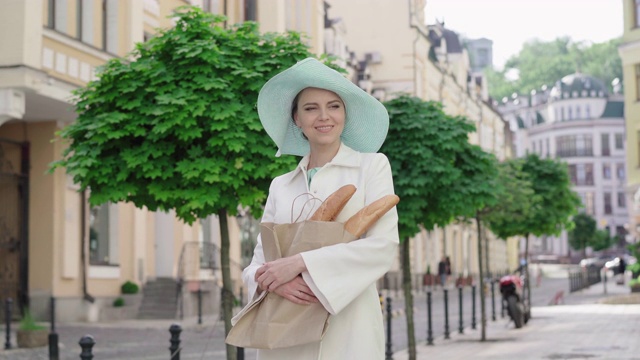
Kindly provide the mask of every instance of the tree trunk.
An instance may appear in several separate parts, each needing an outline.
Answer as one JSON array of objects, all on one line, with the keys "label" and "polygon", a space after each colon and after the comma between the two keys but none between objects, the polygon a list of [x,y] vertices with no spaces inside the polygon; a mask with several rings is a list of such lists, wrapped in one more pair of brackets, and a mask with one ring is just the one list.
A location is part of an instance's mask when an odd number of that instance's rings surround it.
[{"label": "tree trunk", "polygon": [[525,279],[526,279],[525,283],[527,294],[527,303],[529,310],[531,307],[531,290],[530,283],[529,262],[528,251],[529,239],[529,235],[531,234],[526,234],[525,249]]},{"label": "tree trunk", "polygon": [[[226,210],[220,210],[217,214],[219,218],[220,226],[221,244],[220,248],[221,266],[223,281],[223,285],[221,293],[221,300],[223,316],[225,328],[225,336],[228,334],[231,328],[231,322],[233,307],[234,296],[230,271],[230,248],[229,233]],[[236,348],[232,345],[226,344],[227,360],[236,360],[237,354]]]},{"label": "tree trunk", "polygon": [[478,253],[479,275],[479,294],[481,305],[480,304],[481,314],[481,341],[486,341],[486,321],[485,296],[483,267],[482,256],[482,233],[480,217],[479,215],[476,215],[477,232],[478,242]]},{"label": "tree trunk", "polygon": [[407,324],[407,332],[408,346],[409,360],[416,360],[416,347],[414,323],[413,312],[413,304],[411,275],[410,252],[410,242],[408,237],[401,245],[402,251],[403,286],[405,301],[405,312]]},{"label": "tree trunk", "polygon": [[486,273],[490,280],[491,278],[492,280],[492,274],[490,264],[489,244],[489,240],[487,236],[486,235],[486,229],[483,229],[484,240],[485,250],[486,270]]}]

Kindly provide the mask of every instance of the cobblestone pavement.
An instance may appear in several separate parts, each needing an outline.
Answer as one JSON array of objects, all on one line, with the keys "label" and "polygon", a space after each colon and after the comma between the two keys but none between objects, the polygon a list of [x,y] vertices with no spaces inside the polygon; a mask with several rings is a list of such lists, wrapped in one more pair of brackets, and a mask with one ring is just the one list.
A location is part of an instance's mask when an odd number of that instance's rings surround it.
[{"label": "cobblestone pavement", "polygon": [[[640,300],[640,296],[630,298],[628,287],[617,285],[612,281],[607,282],[607,294],[602,283],[572,294],[568,293],[568,279],[551,275],[543,280],[541,286],[532,290],[533,318],[523,329],[514,329],[512,323],[498,315],[496,321],[491,320],[491,304],[487,301],[488,319],[485,342],[480,342],[479,318],[476,330],[470,329],[469,310],[465,308],[464,334],[457,334],[458,320],[451,319],[451,338],[444,340],[442,323],[434,324],[434,346],[426,346],[426,309],[424,293],[416,295],[416,330],[419,359],[599,359],[640,360]],[[83,335],[91,334],[96,340],[93,353],[96,360],[111,359],[170,359],[170,337],[169,328],[174,321],[168,320],[132,320],[109,323],[83,323],[63,324],[57,325],[60,347],[60,360],[78,359],[81,351],[78,342]],[[215,317],[204,317],[202,325],[197,325],[195,317],[179,322],[183,329],[181,336],[181,359],[198,359],[219,360],[226,359],[223,337],[223,324]],[[402,310],[403,302],[401,298],[395,298],[393,303],[396,316],[392,321],[394,360],[403,360],[407,358],[406,349],[405,321]],[[5,350],[3,346],[0,350],[0,360],[48,360],[48,348]],[[434,313],[442,311],[442,291],[433,291]],[[560,290],[564,294],[559,306],[546,306]],[[247,359],[255,359],[255,350],[247,349],[245,353]],[[452,298],[451,312],[457,311],[458,298]],[[0,331],[0,339],[5,343],[4,326]],[[605,303],[633,303],[630,305],[611,305]],[[11,343],[16,346],[15,337],[13,333]]]}]

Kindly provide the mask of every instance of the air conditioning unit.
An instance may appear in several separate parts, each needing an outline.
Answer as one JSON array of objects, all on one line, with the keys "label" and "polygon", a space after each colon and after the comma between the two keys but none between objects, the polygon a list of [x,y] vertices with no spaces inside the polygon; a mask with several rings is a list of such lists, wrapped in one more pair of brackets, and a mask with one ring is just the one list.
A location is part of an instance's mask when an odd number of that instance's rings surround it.
[{"label": "air conditioning unit", "polygon": [[381,53],[376,51],[377,52],[374,52],[366,53],[365,56],[366,61],[370,64],[378,64],[382,62],[382,58]]},{"label": "air conditioning unit", "polygon": [[14,119],[20,119],[24,116],[25,110],[25,95],[23,92],[13,89],[0,89],[0,125],[9,120]]}]

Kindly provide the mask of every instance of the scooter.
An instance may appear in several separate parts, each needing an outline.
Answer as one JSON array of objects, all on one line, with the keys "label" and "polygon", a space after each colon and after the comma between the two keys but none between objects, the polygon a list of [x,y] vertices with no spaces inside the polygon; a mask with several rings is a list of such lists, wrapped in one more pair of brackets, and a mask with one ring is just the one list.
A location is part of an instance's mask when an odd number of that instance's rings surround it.
[{"label": "scooter", "polygon": [[523,325],[527,323],[530,317],[530,310],[526,302],[524,295],[524,281],[522,276],[514,274],[510,274],[502,277],[499,281],[499,288],[502,295],[502,301],[503,309],[506,308],[510,317],[514,323],[516,328],[522,328]]}]

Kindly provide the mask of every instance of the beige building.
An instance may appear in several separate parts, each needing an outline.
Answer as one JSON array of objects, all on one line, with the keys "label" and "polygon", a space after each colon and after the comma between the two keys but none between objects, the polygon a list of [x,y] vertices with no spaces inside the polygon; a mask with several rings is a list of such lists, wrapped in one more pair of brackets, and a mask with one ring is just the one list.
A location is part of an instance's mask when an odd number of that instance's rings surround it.
[{"label": "beige building", "polygon": [[629,206],[630,221],[629,232],[635,243],[640,239],[640,120],[640,72],[640,3],[636,0],[622,0],[623,4],[624,28],[622,38],[623,42],[619,49],[619,53],[621,57],[623,70],[624,98],[624,115],[626,127],[626,147],[627,191],[633,200],[633,207]]},{"label": "beige building", "polygon": [[[465,116],[476,125],[477,131],[470,136],[470,141],[493,153],[500,159],[511,157],[511,133],[507,124],[491,104],[484,79],[480,76],[472,76],[468,55],[457,34],[439,24],[428,27],[425,23],[425,0],[396,1],[390,0],[369,1],[365,0],[330,0],[329,18],[341,18],[346,28],[345,38],[348,45],[359,56],[370,76],[372,94],[381,100],[390,99],[398,93],[407,93],[426,100],[441,101],[447,114]],[[444,228],[418,234],[412,241],[412,273],[423,274],[428,267],[432,272],[437,271],[437,264],[442,255],[450,255],[454,273],[464,276],[478,272],[477,253],[477,239],[475,226],[454,224]],[[500,271],[516,268],[518,259],[516,239],[510,239],[507,243],[486,232],[490,242],[490,271]],[[367,16],[361,15],[365,8]]]},{"label": "beige building", "polygon": [[[3,0],[0,4],[0,300],[14,299],[16,317],[19,310],[28,306],[37,317],[47,317],[50,297],[57,299],[56,316],[61,321],[94,321],[135,315],[138,302],[142,301],[139,316],[173,318],[178,314],[193,315],[195,306],[195,292],[200,286],[204,290],[205,312],[217,312],[220,280],[218,261],[219,227],[214,216],[189,227],[170,213],[152,212],[123,203],[89,207],[86,197],[63,171],[47,172],[50,163],[61,158],[65,143],[54,140],[57,132],[76,118],[71,105],[73,90],[94,79],[96,68],[112,58],[124,56],[134,48],[134,44],[152,37],[157,28],[172,27],[171,12],[176,7],[191,4],[203,7],[206,11],[227,15],[229,24],[258,18],[264,31],[298,30],[309,34],[309,44],[316,53],[324,49],[324,5],[322,1],[275,0],[267,2],[244,0],[79,0]],[[148,295],[127,297],[125,309],[115,310],[111,304],[121,293],[121,285],[128,281],[161,293],[160,300]],[[232,275],[240,292],[240,233],[236,218],[229,220],[232,243]],[[183,280],[180,294],[175,291],[177,280]]]}]

